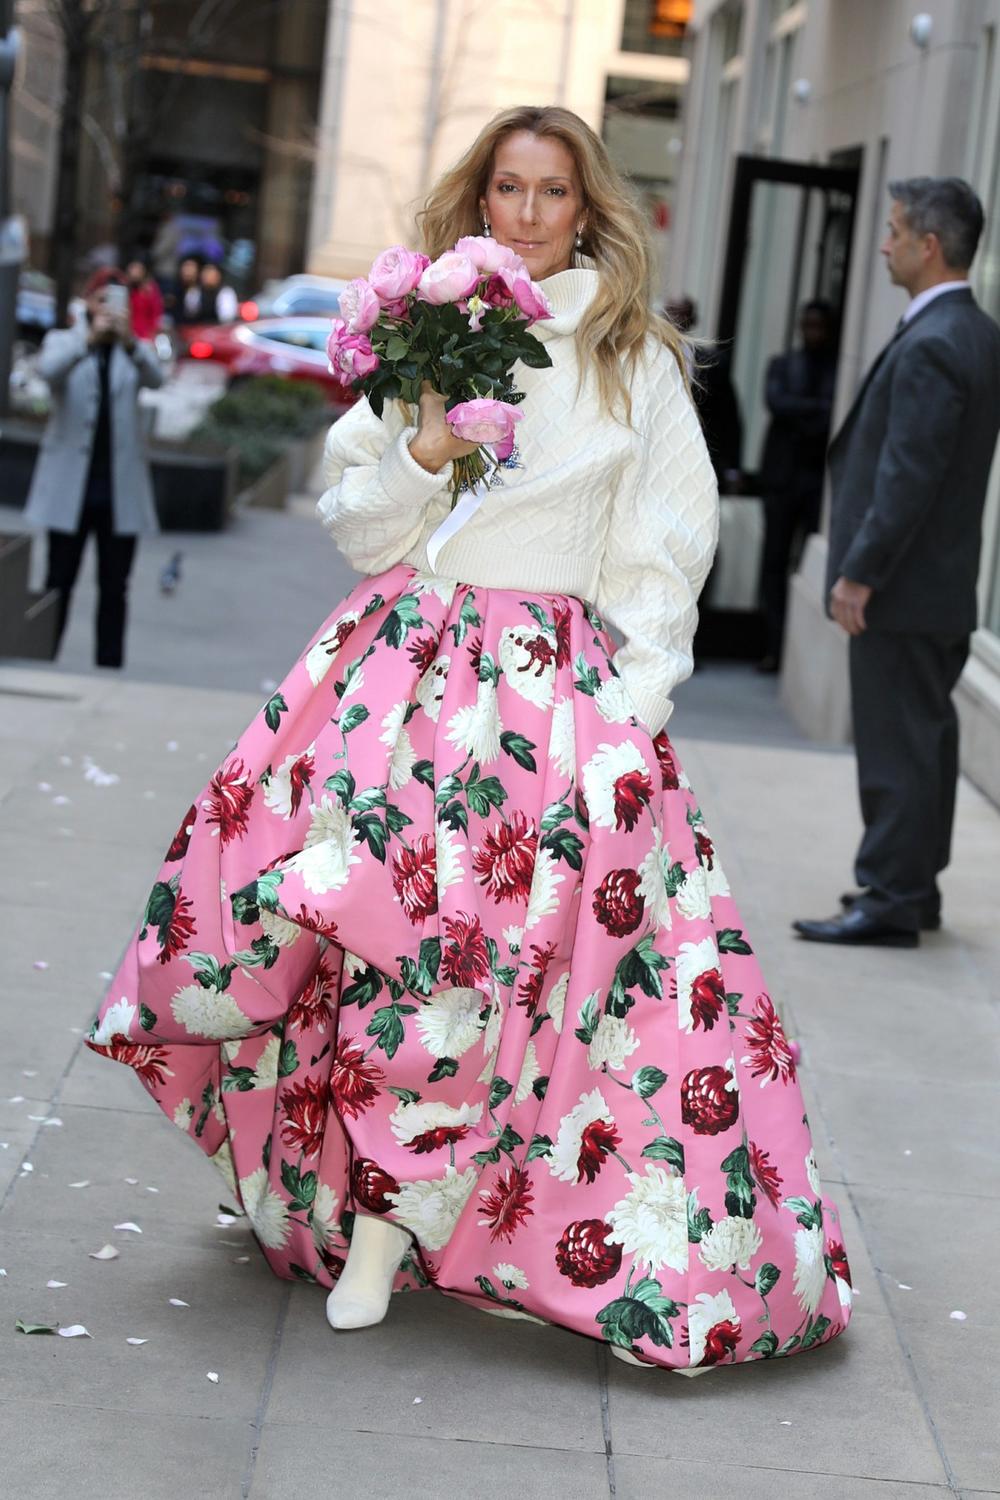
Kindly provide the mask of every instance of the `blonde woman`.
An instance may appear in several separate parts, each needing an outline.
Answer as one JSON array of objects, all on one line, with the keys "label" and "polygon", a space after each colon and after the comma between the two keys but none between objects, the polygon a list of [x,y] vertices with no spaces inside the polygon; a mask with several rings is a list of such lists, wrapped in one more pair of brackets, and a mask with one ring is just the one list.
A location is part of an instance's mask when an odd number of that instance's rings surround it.
[{"label": "blonde woman", "polygon": [[805,1349],[834,1337],[849,1318],[850,1280],[835,1209],[821,1194],[791,1052],[761,978],[707,827],[664,733],[674,687],[690,672],[697,597],[716,544],[716,484],[685,383],[680,337],[651,313],[650,256],[641,219],[594,132],[566,110],[527,108],[500,114],[431,193],[420,222],[432,257],[463,235],[488,235],[521,255],[554,311],[537,329],[553,364],[515,372],[524,400],[516,450],[481,506],[442,543],[453,462],[471,449],[449,433],[438,394],[376,418],[364,400],[331,430],[320,518],[365,580],[331,618],[185,817],[90,1041],[133,1067],[163,1107],[225,1172],[275,1273],[331,1286],[326,1315],[337,1330],[382,1320],[393,1288],[430,1287],[500,1315],[539,1318],[603,1342],[627,1362],[690,1371]]}]

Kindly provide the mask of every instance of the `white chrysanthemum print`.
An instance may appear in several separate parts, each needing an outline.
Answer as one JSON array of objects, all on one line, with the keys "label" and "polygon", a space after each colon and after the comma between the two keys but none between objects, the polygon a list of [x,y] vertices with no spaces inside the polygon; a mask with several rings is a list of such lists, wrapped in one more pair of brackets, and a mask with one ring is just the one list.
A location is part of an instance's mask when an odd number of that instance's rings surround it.
[{"label": "white chrysanthemum print", "polygon": [[638,866],[639,882],[638,893],[645,900],[645,916],[659,927],[671,929],[672,921],[669,899],[667,893],[667,876],[670,866],[669,848],[663,845],[659,827],[654,827],[654,841],[651,849]]},{"label": "white chrysanthemum print", "polygon": [[342,643],[350,633],[351,628],[360,620],[360,614],[355,611],[348,611],[334,622],[330,630],[310,648],[305,658],[305,666],[313,686],[318,686],[326,675],[337,658]]},{"label": "white chrysanthemum print", "polygon": [[482,1103],[472,1104],[465,1102],[456,1107],[436,1100],[423,1100],[412,1103],[401,1102],[390,1116],[389,1122],[394,1135],[401,1145],[408,1146],[419,1137],[432,1134],[437,1131],[466,1130],[480,1121],[483,1111]]},{"label": "white chrysanthemum print", "polygon": [[614,1118],[599,1088],[581,1095],[579,1101],[570,1112],[561,1118],[557,1138],[549,1155],[546,1160],[551,1174],[558,1179],[576,1185],[580,1179],[580,1159],[585,1132],[598,1121],[610,1127],[614,1127]]},{"label": "white chrysanthemum print", "polygon": [[493,1268],[493,1276],[508,1290],[526,1290],[529,1286],[529,1281],[525,1271],[509,1263],[498,1263]]},{"label": "white chrysanthemum print", "polygon": [[600,1017],[596,1031],[589,1045],[587,1057],[589,1067],[593,1070],[600,1070],[605,1064],[610,1071],[620,1071],[625,1068],[627,1058],[638,1049],[640,1042],[625,1018],[605,1014]]},{"label": "white chrysanthemum print", "polygon": [[420,1243],[429,1250],[438,1250],[446,1245],[477,1181],[477,1168],[470,1166],[460,1173],[450,1165],[442,1178],[401,1184],[398,1192],[391,1192],[385,1195],[395,1208],[397,1220],[414,1234]]},{"label": "white chrysanthemum print", "polygon": [[320,1183],[317,1188],[311,1211],[311,1227],[314,1244],[318,1253],[327,1248],[331,1240],[339,1231],[338,1213],[339,1201],[335,1192],[326,1183]]},{"label": "white chrysanthemum print", "polygon": [[229,994],[205,988],[196,982],[178,989],[170,1002],[173,1019],[191,1035],[220,1041],[246,1036],[252,1028],[252,1023],[243,1013]]},{"label": "white chrysanthemum print", "polygon": [[279,948],[291,948],[301,936],[303,931],[299,925],[278,914],[261,907],[259,911],[259,923],[264,934]]},{"label": "white chrysanthemum print", "polygon": [[417,701],[431,720],[436,723],[439,717],[448,673],[452,659],[446,654],[437,657],[421,676],[415,688],[415,696]]},{"label": "white chrysanthemum print", "polygon": [[545,632],[529,626],[512,626],[502,629],[498,650],[499,663],[508,684],[517,694],[538,708],[547,709],[553,701],[556,650],[554,640]]},{"label": "white chrysanthemum print", "polygon": [[346,979],[353,980],[368,967],[366,961],[357,955],[345,950],[344,955],[344,974]]},{"label": "white chrysanthemum print", "polygon": [[455,988],[437,994],[421,1007],[415,1019],[423,1046],[435,1057],[459,1058],[481,1038],[483,1028],[478,1016],[483,1006],[483,996],[478,989]]},{"label": "white chrysanthemum print", "polygon": [[477,1081],[482,1082],[491,1082],[495,1066],[493,1058],[500,1040],[503,1007],[497,987],[494,983],[492,1000],[487,1020],[482,1032],[482,1041],[483,1055],[486,1060],[485,1065]]},{"label": "white chrysanthemum print", "polygon": [[548,757],[554,764],[561,777],[571,779],[575,776],[576,758],[574,707],[572,699],[563,696],[555,706],[552,713]]},{"label": "white chrysanthemum print", "polygon": [[821,1194],[821,1181],[815,1156],[814,1151],[810,1150],[805,1159],[805,1171],[813,1194],[818,1198]]},{"label": "white chrysanthemum print", "polygon": [[268,1183],[267,1170],[262,1166],[239,1180],[239,1192],[243,1207],[261,1244],[270,1249],[282,1249],[286,1243],[291,1229],[287,1206],[281,1197],[271,1190]]},{"label": "white chrysanthemum print", "polygon": [[195,1108],[190,1098],[184,1097],[175,1107],[173,1114],[173,1122],[179,1129],[187,1130],[194,1118]]},{"label": "white chrysanthemum print", "polygon": [[349,664],[344,674],[344,689],[341,695],[341,704],[365,687],[365,678],[361,658],[359,658]]},{"label": "white chrysanthemum print", "polygon": [[649,767],[639,747],[630,739],[618,745],[603,743],[584,766],[582,773],[583,788],[591,822],[599,827],[614,828],[622,823],[621,811],[616,806],[616,783],[623,777],[639,778],[641,784],[651,789],[655,784]]},{"label": "white chrysanthemum print", "polygon": [[519,955],[523,938],[523,928],[512,925],[502,929],[502,937],[509,947],[511,954],[515,956]]},{"label": "white chrysanthemum print", "polygon": [[462,755],[470,755],[482,765],[488,765],[500,758],[502,725],[496,691],[492,681],[479,682],[475,705],[463,705],[448,721],[447,739]]},{"label": "white chrysanthemum print", "polygon": [[235,1166],[232,1153],[231,1137],[223,1140],[216,1152],[208,1159],[217,1168],[232,1193],[235,1197],[238,1192]]},{"label": "white chrysanthemum print", "polygon": [[350,816],[337,800],[325,793],[320,801],[311,808],[310,825],[303,842],[303,848],[288,861],[287,868],[299,874],[307,890],[315,894],[341,889],[347,882],[351,866],[362,863],[355,851],[359,838],[352,826]]},{"label": "white chrysanthemum print", "polygon": [[451,886],[462,880],[464,873],[461,845],[456,831],[446,824],[438,822],[435,827],[436,885],[438,896]]},{"label": "white chrysanthemum print", "polygon": [[457,581],[428,573],[418,573],[412,578],[407,586],[408,590],[418,595],[434,594],[446,608],[451,605],[457,586]]},{"label": "white chrysanthemum print", "polygon": [[131,1003],[124,996],[109,1006],[99,1024],[96,1024],[89,1039],[95,1044],[101,1046],[109,1046],[114,1036],[123,1035],[132,1040],[131,1028],[137,1013],[137,1006]]},{"label": "white chrysanthemum print", "polygon": [[704,1357],[707,1334],[720,1323],[730,1323],[736,1330],[740,1329],[741,1321],[729,1293],[724,1290],[714,1294],[702,1292],[688,1305],[688,1331],[691,1366],[699,1365]]},{"label": "white chrysanthemum print", "polygon": [[289,754],[276,770],[272,771],[264,787],[264,803],[270,810],[285,820],[289,820],[301,802],[304,790],[303,773],[311,775],[315,745],[311,744],[306,749]]},{"label": "white chrysanthemum print", "polygon": [[762,1234],[753,1220],[737,1216],[727,1216],[715,1222],[702,1239],[699,1248],[699,1258],[708,1270],[717,1272],[728,1271],[735,1265],[744,1271],[749,1268],[751,1260],[762,1244]]},{"label": "white chrysanthemum print", "polygon": [[634,710],[630,696],[623,680],[619,677],[611,677],[600,684],[595,694],[594,701],[599,714],[607,723],[624,723],[633,717]]},{"label": "white chrysanthemum print", "polygon": [[644,1174],[630,1173],[631,1192],[604,1215],[613,1230],[607,1240],[622,1245],[626,1253],[635,1255],[638,1268],[645,1266],[652,1275],[664,1266],[683,1274],[688,1266],[687,1197],[683,1179],[652,1163],[646,1167]]},{"label": "white chrysanthemum print", "polygon": [[[714,896],[725,897],[731,894],[729,883],[718,857],[713,841],[713,848],[711,868],[705,868],[706,881],[710,895]],[[702,823],[701,831],[707,835],[708,831]]]},{"label": "white chrysanthemum print", "polygon": [[803,1311],[810,1317],[814,1316],[823,1296],[827,1276],[824,1255],[824,1241],[822,1227],[800,1227],[795,1234],[796,1261],[793,1286]]},{"label": "white chrysanthemum print", "polygon": [[684,880],[677,892],[675,898],[676,907],[680,916],[689,921],[704,920],[711,916],[711,906],[708,886],[704,870],[700,865],[685,873]]},{"label": "white chrysanthemum print", "polygon": [[566,996],[570,980],[570,971],[564,971],[555,982],[546,1001],[546,1009],[557,1034],[561,1034],[563,1022]]},{"label": "white chrysanthemum print", "polygon": [[281,1039],[275,1035],[269,1035],[267,1042],[254,1069],[253,1087],[257,1089],[274,1088],[278,1080],[278,1068],[281,1051]]},{"label": "white chrysanthemum print", "polygon": [[[710,1025],[706,1025],[704,1014],[695,1015],[692,1010],[692,989],[697,981],[708,975],[720,992],[722,988],[719,953],[715,939],[708,937],[696,943],[683,942],[678,946],[675,967],[679,1027],[691,1035],[697,1023],[702,1029],[711,1030],[716,1020],[721,1018],[721,1010]],[[708,998],[710,1015],[715,1011],[716,990],[711,988]],[[725,1009],[720,998],[717,1005]]]},{"label": "white chrysanthemum print", "polygon": [[523,930],[530,931],[544,917],[556,911],[559,905],[557,887],[564,882],[565,876],[558,870],[556,857],[551,850],[539,848],[535,862]]},{"label": "white chrysanthemum print", "polygon": [[409,783],[417,757],[408,732],[403,725],[408,705],[403,699],[394,705],[381,720],[382,733],[379,741],[392,751],[387,779],[391,790],[399,790]]},{"label": "white chrysanthemum print", "polygon": [[534,1084],[541,1074],[541,1070],[537,1056],[537,1049],[533,1040],[529,1040],[526,1046],[521,1070],[514,1094],[514,1105],[521,1105],[532,1093]]}]

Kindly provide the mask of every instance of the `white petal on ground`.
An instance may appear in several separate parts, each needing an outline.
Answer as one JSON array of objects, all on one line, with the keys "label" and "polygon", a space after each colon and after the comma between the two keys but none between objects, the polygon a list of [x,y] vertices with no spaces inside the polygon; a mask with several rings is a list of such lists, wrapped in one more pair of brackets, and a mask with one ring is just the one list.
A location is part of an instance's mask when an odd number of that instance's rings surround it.
[{"label": "white petal on ground", "polygon": [[679,1273],[685,1273],[688,1265],[687,1196],[683,1179],[652,1163],[647,1166],[643,1175],[630,1173],[631,1192],[604,1215],[614,1232],[608,1236],[609,1242],[621,1243],[626,1253],[635,1255],[637,1266],[646,1266],[652,1275],[664,1265]]},{"label": "white petal on ground", "polygon": [[442,1178],[401,1184],[398,1192],[385,1195],[395,1208],[397,1219],[429,1250],[441,1249],[447,1243],[476,1183],[478,1174],[475,1167],[471,1166],[461,1173],[449,1165]]},{"label": "white petal on ground", "polygon": [[116,1230],[131,1232],[141,1234],[142,1230],[137,1224],[131,1221],[127,1221],[113,1226]]},{"label": "white petal on ground", "polygon": [[138,1338],[130,1337],[125,1340],[127,1344],[134,1346],[141,1346],[150,1340],[143,1338]]},{"label": "white petal on ground", "polygon": [[108,1244],[104,1246],[98,1251],[89,1253],[89,1258],[93,1258],[99,1260],[110,1260],[119,1257],[120,1253],[116,1248]]},{"label": "white petal on ground", "polygon": [[59,1336],[67,1338],[84,1337],[90,1338],[92,1336],[84,1325],[77,1324],[64,1327],[59,1327],[58,1332]]},{"label": "white petal on ground", "polygon": [[955,1310],[949,1313],[950,1320],[963,1321],[967,1320],[967,1314],[963,1311],[959,1310]]},{"label": "white petal on ground", "polygon": [[218,1372],[210,1371],[206,1373],[206,1377],[211,1383],[218,1384],[220,1381],[220,1376]]},{"label": "white petal on ground", "polygon": [[181,1299],[173,1298],[168,1298],[169,1305],[176,1307],[190,1307],[189,1303]]},{"label": "white petal on ground", "polygon": [[50,1279],[46,1284],[48,1289],[52,1289],[63,1288],[69,1285],[67,1283],[57,1280]]}]

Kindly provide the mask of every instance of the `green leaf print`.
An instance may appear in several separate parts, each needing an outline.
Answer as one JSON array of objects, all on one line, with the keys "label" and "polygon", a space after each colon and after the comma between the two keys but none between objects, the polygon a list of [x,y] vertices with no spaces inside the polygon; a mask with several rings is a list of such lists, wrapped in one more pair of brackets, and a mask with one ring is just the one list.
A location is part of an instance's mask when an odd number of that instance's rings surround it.
[{"label": "green leaf print", "polygon": [[540,826],[542,832],[546,833],[556,828],[572,815],[572,810],[566,803],[559,801],[549,805],[544,811]]},{"label": "green leaf print", "polygon": [[755,1279],[755,1286],[757,1291],[762,1297],[766,1297],[777,1283],[780,1277],[779,1268],[772,1263],[766,1263],[757,1268]]},{"label": "green leaf print", "polygon": [[359,703],[351,706],[341,717],[339,721],[339,727],[345,736],[366,721],[369,716],[369,711],[365,705]]},{"label": "green leaf print", "polygon": [[806,1228],[815,1228],[822,1227],[823,1221],[822,1205],[820,1201],[813,1202],[803,1197],[792,1197],[784,1200],[783,1206],[795,1213],[799,1224]]},{"label": "green leaf print", "polygon": [[388,838],[386,827],[374,811],[354,817],[351,824],[359,836],[365,840],[371,853],[383,864],[385,861]]},{"label": "green leaf print", "polygon": [[435,792],[435,805],[441,807],[459,794],[462,790],[462,783],[459,777],[453,774],[449,774],[442,779]]},{"label": "green leaf print", "polygon": [[499,778],[493,775],[480,779],[480,768],[478,763],[474,763],[465,787],[468,803],[471,810],[481,817],[487,817],[491,808],[500,808],[507,797],[507,793]]},{"label": "green leaf print", "polygon": [[750,1352],[761,1353],[764,1358],[771,1358],[775,1353],[778,1346],[778,1339],[776,1334],[769,1330],[753,1342],[750,1347]]},{"label": "green leaf print", "polygon": [[579,1013],[579,1017],[581,1024],[574,1032],[575,1037],[582,1043],[587,1046],[592,1042],[598,1028],[600,1017],[596,994],[587,998]]},{"label": "green leaf print", "polygon": [[146,1032],[152,1031],[156,1028],[157,1022],[157,1015],[144,1003],[140,1002],[139,1013],[140,1027]]},{"label": "green leaf print", "polygon": [[722,928],[717,933],[717,945],[720,953],[729,953],[744,956],[750,956],[753,952],[752,948],[745,940],[741,929],[729,928]]},{"label": "green leaf print", "polygon": [[406,827],[413,823],[413,819],[406,814],[396,805],[387,803],[385,813],[386,826],[390,833],[398,835]]},{"label": "green leaf print", "polygon": [[227,989],[236,966],[234,963],[222,965],[211,955],[199,953],[190,953],[185,956],[195,971],[196,980],[205,989],[213,989],[220,993]]},{"label": "green leaf print", "polygon": [[333,791],[344,808],[349,809],[356,790],[356,782],[354,776],[347,770],[342,769],[334,773],[325,780],[323,788]]},{"label": "green leaf print", "polygon": [[492,1113],[513,1091],[513,1085],[502,1077],[494,1076],[490,1088],[488,1107]]},{"label": "green leaf print", "polygon": [[455,832],[460,831],[468,833],[468,815],[466,807],[456,799],[443,808],[438,815],[438,820]]},{"label": "green leaf print", "polygon": [[139,940],[145,937],[149,926],[155,926],[158,930],[158,941],[161,947],[164,945],[176,902],[176,886],[158,880],[152,888],[146,906]]},{"label": "green leaf print", "polygon": [[258,905],[273,913],[277,910],[279,890],[284,878],[281,872],[274,870],[259,876],[256,882],[256,898]]},{"label": "green leaf print", "polygon": [[727,1175],[726,1207],[728,1212],[735,1217],[752,1218],[755,1205],[755,1198],[750,1168],[749,1152],[746,1146],[740,1145],[731,1152],[721,1163],[721,1168]]},{"label": "green leaf print", "polygon": [[532,1139],[525,1157],[525,1162],[529,1163],[535,1159],[550,1156],[552,1148],[552,1139],[545,1135],[536,1134]]},{"label": "green leaf print", "polygon": [[372,787],[356,795],[352,796],[348,805],[350,811],[360,813],[368,812],[375,808],[385,807],[386,803],[386,796],[384,788]]},{"label": "green leaf print", "polygon": [[418,1091],[406,1088],[394,1086],[388,1086],[386,1091],[392,1094],[399,1099],[402,1103],[411,1104],[419,1102],[422,1096]]},{"label": "green leaf print", "polygon": [[541,839],[541,847],[552,852],[557,859],[562,859],[575,871],[581,870],[583,842],[577,835],[565,828],[556,828]]},{"label": "green leaf print", "polygon": [[470,627],[481,626],[482,620],[475,606],[475,595],[469,592],[463,599],[460,609],[458,621],[453,623],[450,628],[452,633],[455,647],[459,647],[465,639]]},{"label": "green leaf print", "polygon": [[243,967],[263,967],[269,970],[275,964],[280,956],[280,948],[267,935],[252,939],[251,948],[234,954],[234,960]]},{"label": "green leaf print", "polygon": [[414,779],[429,787],[433,790],[434,784],[433,762],[429,760],[423,759],[416,762],[411,770]]},{"label": "green leaf print", "polygon": [[313,1170],[301,1175],[296,1165],[284,1159],[281,1164],[281,1182],[292,1201],[288,1205],[290,1212],[305,1212],[310,1208],[315,1198],[318,1182],[317,1175]]},{"label": "green leaf print", "polygon": [[574,681],[574,689],[590,697],[595,696],[600,684],[600,675],[597,668],[588,664],[584,655],[580,651],[574,661],[574,668],[577,675]]},{"label": "green leaf print", "polygon": [[481,655],[478,676],[479,682],[490,682],[495,687],[499,682],[501,674],[501,669],[490,653],[484,651]]},{"label": "green leaf print", "polygon": [[231,1065],[222,1077],[221,1086],[222,1093],[241,1092],[247,1092],[252,1090],[254,1086],[255,1069],[251,1067]]},{"label": "green leaf print", "polygon": [[743,997],[742,993],[728,992],[724,995],[728,1013],[730,1017],[736,1016],[739,1010],[739,1006]]},{"label": "green leaf print", "polygon": [[291,1040],[285,1040],[282,1044],[280,1049],[277,1073],[279,1078],[286,1078],[295,1073],[299,1066],[299,1060],[295,1043]]},{"label": "green leaf print", "polygon": [[288,706],[286,700],[280,692],[276,692],[268,701],[264,708],[264,715],[267,726],[271,731],[276,733],[279,727],[281,714],[288,712]]},{"label": "green leaf print", "polygon": [[425,623],[419,612],[417,597],[410,595],[402,595],[387,616],[376,636],[375,640],[384,639],[391,648],[398,649],[404,642],[410,629],[421,628]]},{"label": "green leaf print", "polygon": [[544,630],[550,633],[554,633],[554,625],[549,616],[542,607],[533,601],[521,601],[535,620],[538,625]]},{"label": "green leaf print", "polygon": [[515,1131],[511,1125],[507,1123],[497,1142],[497,1146],[500,1151],[512,1156],[516,1147],[524,1144],[523,1138]]},{"label": "green leaf print", "polygon": [[498,1163],[500,1159],[500,1152],[498,1147],[494,1146],[493,1148],[474,1153],[472,1159],[475,1163],[481,1166]]},{"label": "green leaf print", "polygon": [[825,1316],[820,1316],[814,1323],[810,1325],[802,1336],[801,1345],[802,1349],[807,1349],[821,1340],[830,1326],[831,1320]]},{"label": "green leaf print", "polygon": [[380,593],[376,592],[369,601],[364,610],[362,616],[363,619],[369,617],[383,608],[385,602],[383,597]]},{"label": "green leaf print", "polygon": [[416,1013],[417,1007],[394,1002],[390,1005],[377,1009],[366,1030],[366,1034],[378,1039],[378,1045],[390,1059],[394,1057],[405,1036],[403,1016]]},{"label": "green leaf print", "polygon": [[657,1067],[647,1065],[637,1070],[632,1077],[631,1084],[632,1090],[644,1100],[651,1098],[667,1082],[667,1074]]},{"label": "green leaf print", "polygon": [[500,738],[502,750],[513,758],[517,764],[526,770],[533,773],[537,771],[536,761],[530,752],[538,748],[535,744],[522,735],[513,731],[502,731]]},{"label": "green leaf print", "polygon": [[685,871],[681,862],[676,861],[670,866],[665,879],[665,887],[668,898],[673,899],[683,884],[685,877]]},{"label": "green leaf print", "polygon": [[540,1076],[534,1080],[532,1087],[532,1093],[540,1103],[545,1097],[549,1083],[549,1076]]},{"label": "green leaf print", "polygon": [[688,1194],[687,1203],[688,1237],[689,1243],[699,1243],[712,1227],[712,1220],[710,1212],[707,1208],[699,1208],[697,1191],[693,1190]]},{"label": "green leaf print", "polygon": [[685,1163],[684,1150],[682,1145],[676,1139],[661,1135],[644,1147],[641,1154],[644,1158],[666,1161],[683,1175]]},{"label": "green leaf print", "polygon": [[368,966],[356,974],[354,982],[343,990],[341,996],[341,1005],[358,1004],[359,1009],[364,1008],[376,998],[383,988],[383,976],[374,966]]},{"label": "green leaf print", "polygon": [[643,1291],[648,1300],[639,1295],[618,1298],[599,1311],[596,1316],[606,1339],[618,1347],[629,1348],[641,1338],[646,1337],[656,1344],[672,1348],[674,1334],[668,1318],[677,1315],[677,1305],[662,1296],[658,1282],[648,1280],[639,1283],[635,1291]]},{"label": "green leaf print", "polygon": [[648,997],[662,999],[663,991],[660,973],[669,968],[669,961],[653,949],[654,938],[651,934],[646,936],[619,961],[606,1002],[607,1013],[619,1017],[625,1017],[635,1002],[626,992],[630,989],[638,987]]}]

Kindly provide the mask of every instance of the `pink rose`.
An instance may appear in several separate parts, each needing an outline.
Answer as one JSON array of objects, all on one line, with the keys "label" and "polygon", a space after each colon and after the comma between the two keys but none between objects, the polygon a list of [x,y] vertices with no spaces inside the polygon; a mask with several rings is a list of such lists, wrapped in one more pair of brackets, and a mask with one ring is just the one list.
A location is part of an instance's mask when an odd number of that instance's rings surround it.
[{"label": "pink rose", "polygon": [[377,321],[381,310],[379,299],[365,278],[356,278],[350,282],[340,295],[340,311],[346,321],[347,331],[353,334],[367,333]]},{"label": "pink rose", "polygon": [[454,248],[455,252],[466,255],[478,269],[482,275],[492,275],[504,267],[514,269],[523,264],[521,258],[509,248],[498,243],[495,239],[484,236],[467,236],[458,240]]},{"label": "pink rose", "polygon": [[490,398],[478,398],[457,405],[446,412],[446,420],[453,434],[462,441],[493,445],[498,458],[509,457],[513,447],[515,423],[521,420],[523,414],[515,405]]},{"label": "pink rose", "polygon": [[514,301],[528,322],[549,318],[553,315],[544,293],[531,279],[526,267],[522,266],[512,270],[503,266],[497,273],[498,278],[508,290]]},{"label": "pink rose", "polygon": [[344,384],[367,377],[378,368],[380,362],[367,336],[361,333],[351,333],[342,319],[333,319],[333,327],[327,343],[330,372]]},{"label": "pink rose", "polygon": [[510,307],[513,302],[513,297],[508,287],[498,274],[492,274],[480,294],[483,300],[491,307]]},{"label": "pink rose", "polygon": [[394,246],[380,253],[373,263],[368,278],[369,284],[382,303],[398,301],[414,291],[424,271],[430,262],[423,254],[411,251],[403,246]]},{"label": "pink rose", "polygon": [[466,255],[451,251],[444,254],[425,268],[418,285],[418,296],[423,300],[434,305],[460,302],[472,292],[480,279],[480,272],[472,260]]}]

